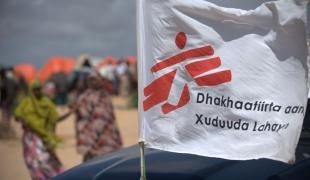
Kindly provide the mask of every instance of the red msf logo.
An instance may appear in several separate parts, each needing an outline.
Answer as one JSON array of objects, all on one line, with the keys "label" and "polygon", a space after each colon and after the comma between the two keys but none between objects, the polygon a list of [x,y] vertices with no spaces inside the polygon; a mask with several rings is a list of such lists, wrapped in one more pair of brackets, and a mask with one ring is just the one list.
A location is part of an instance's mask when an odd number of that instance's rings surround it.
[{"label": "red msf logo", "polygon": [[[177,104],[172,104],[167,101],[171,90],[172,84],[174,80],[177,70],[173,70],[165,74],[151,82],[148,86],[144,88],[144,95],[146,98],[143,102],[144,112],[156,105],[164,102],[161,107],[163,113],[166,114],[179,108],[182,107],[188,103],[190,99],[189,89],[187,84],[184,85],[181,95]],[[225,70],[201,76],[200,75],[211,70],[218,68],[221,64],[221,59],[217,57],[207,59],[190,63],[185,66],[186,71],[190,77],[194,79],[194,80],[198,86],[214,86],[228,82],[230,82],[232,76],[230,70]],[[210,56],[214,54],[213,48],[209,45],[198,48],[196,48],[185,51],[163,60],[151,67],[151,72],[154,73],[166,68],[182,62],[188,59],[196,58],[204,56]],[[175,42],[178,48],[182,49],[185,47],[187,39],[184,32],[179,32],[175,38]]]}]

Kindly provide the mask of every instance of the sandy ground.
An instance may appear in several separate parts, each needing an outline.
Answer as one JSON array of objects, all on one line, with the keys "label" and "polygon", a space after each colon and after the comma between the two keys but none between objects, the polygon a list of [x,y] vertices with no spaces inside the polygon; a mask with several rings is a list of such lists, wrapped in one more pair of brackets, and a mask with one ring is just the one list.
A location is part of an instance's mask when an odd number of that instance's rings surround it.
[{"label": "sandy ground", "polygon": [[[20,125],[13,122],[13,125],[17,133],[17,138],[9,140],[0,140],[0,180],[31,180],[29,175],[22,156],[21,135],[22,134]],[[128,147],[137,143],[138,135],[138,129],[137,109],[126,109],[126,100],[119,98],[113,98],[113,104],[114,102],[116,116],[118,123],[123,139],[124,143],[124,147]],[[65,121],[60,123],[57,128],[57,134],[58,134],[65,139],[64,145],[57,150],[57,154],[63,163],[66,169],[73,167],[81,163],[82,157],[76,153],[75,146],[74,118],[75,116],[71,116]],[[59,108],[60,114],[65,113],[67,109],[63,108]]]}]

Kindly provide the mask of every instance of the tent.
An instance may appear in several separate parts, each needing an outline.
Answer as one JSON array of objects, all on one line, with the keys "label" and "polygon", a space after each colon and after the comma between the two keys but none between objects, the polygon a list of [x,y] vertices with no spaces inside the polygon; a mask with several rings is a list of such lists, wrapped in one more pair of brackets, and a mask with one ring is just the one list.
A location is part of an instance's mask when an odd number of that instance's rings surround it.
[{"label": "tent", "polygon": [[76,63],[75,59],[69,57],[55,56],[50,58],[49,57],[48,63],[40,70],[39,77],[41,81],[45,81],[49,79],[53,74],[58,74],[56,73],[62,72],[66,74],[70,74],[73,71],[75,63]]},{"label": "tent", "polygon": [[118,62],[118,59],[112,56],[108,56],[106,57],[99,62],[96,66],[96,67],[97,70],[102,69],[100,68],[107,66],[105,65],[112,64],[114,66],[116,66]]},{"label": "tent", "polygon": [[14,66],[14,72],[16,77],[18,78],[22,76],[26,79],[27,82],[29,82],[33,80],[37,77],[37,71],[35,67],[31,64],[21,64]]},{"label": "tent", "polygon": [[137,58],[134,56],[130,56],[126,57],[126,62],[131,65],[132,64],[137,64]]}]

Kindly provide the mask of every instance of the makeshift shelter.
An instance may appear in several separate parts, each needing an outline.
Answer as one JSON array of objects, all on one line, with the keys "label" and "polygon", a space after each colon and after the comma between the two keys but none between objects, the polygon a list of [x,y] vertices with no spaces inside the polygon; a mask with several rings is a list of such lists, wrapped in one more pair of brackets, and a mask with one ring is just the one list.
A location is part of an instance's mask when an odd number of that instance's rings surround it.
[{"label": "makeshift shelter", "polygon": [[66,74],[70,74],[73,71],[75,63],[76,62],[75,59],[67,57],[55,56],[50,58],[49,58],[48,62],[41,70],[39,74],[39,77],[41,81],[45,81],[49,79],[53,74],[56,74],[62,72]]},{"label": "makeshift shelter", "polygon": [[128,56],[127,58],[126,56],[126,61],[129,65],[133,64],[137,64],[137,58],[134,56]]},{"label": "makeshift shelter", "polygon": [[35,65],[29,64],[19,64],[15,66],[14,67],[14,73],[17,78],[20,78],[22,76],[27,80],[25,81],[29,82],[33,80],[37,77],[37,71],[35,67],[33,66]]},{"label": "makeshift shelter", "polygon": [[118,59],[112,56],[108,56],[106,57],[102,60],[96,65],[96,69],[98,69],[98,70],[102,68],[103,67],[107,66],[109,64],[113,64],[111,65],[116,66],[118,62]]}]

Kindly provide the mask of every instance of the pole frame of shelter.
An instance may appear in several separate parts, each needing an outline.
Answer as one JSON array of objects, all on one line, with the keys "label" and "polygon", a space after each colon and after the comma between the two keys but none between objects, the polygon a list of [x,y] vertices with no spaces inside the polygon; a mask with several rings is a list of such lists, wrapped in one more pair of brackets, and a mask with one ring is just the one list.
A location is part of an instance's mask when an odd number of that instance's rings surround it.
[{"label": "pole frame of shelter", "polygon": [[145,152],[144,154],[145,145],[143,141],[141,141],[140,143],[139,141],[140,153],[140,171],[141,175],[140,176],[140,180],[147,180],[146,177],[146,173],[145,158]]}]

